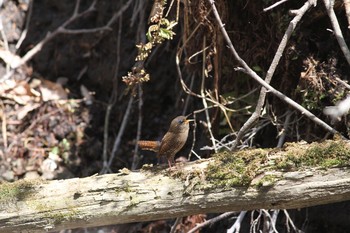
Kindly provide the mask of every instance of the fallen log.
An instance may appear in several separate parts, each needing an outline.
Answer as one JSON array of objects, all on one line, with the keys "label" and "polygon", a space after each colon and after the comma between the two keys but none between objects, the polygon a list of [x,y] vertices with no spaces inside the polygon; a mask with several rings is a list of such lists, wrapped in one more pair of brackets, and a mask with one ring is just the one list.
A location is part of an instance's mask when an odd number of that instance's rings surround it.
[{"label": "fallen log", "polygon": [[[260,209],[292,209],[350,200],[350,169],[344,164],[349,162],[348,144],[344,142],[329,142],[321,144],[301,145],[296,144],[290,145],[282,150],[247,150],[235,153],[225,153],[210,159],[183,164],[177,164],[175,169],[169,170],[162,166],[152,167],[145,166],[139,171],[133,172],[123,168],[118,174],[97,175],[90,177],[48,181],[38,180],[22,180],[12,183],[1,183],[0,188],[0,232],[26,231],[31,232],[56,231],[66,229],[165,219],[202,213],[219,213],[227,211],[234,211]],[[323,159],[316,165],[307,165],[305,161],[310,161],[307,153],[318,159],[315,155],[315,150]],[[296,148],[306,154],[300,155]],[[294,158],[289,155],[294,153]],[[322,165],[332,164],[327,167]],[[327,151],[326,155],[321,153]]]}]

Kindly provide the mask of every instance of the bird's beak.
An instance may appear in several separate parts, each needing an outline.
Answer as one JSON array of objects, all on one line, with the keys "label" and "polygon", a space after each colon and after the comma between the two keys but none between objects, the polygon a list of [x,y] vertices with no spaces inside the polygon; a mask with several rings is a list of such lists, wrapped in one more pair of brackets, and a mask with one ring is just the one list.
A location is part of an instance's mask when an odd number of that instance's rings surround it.
[{"label": "bird's beak", "polygon": [[185,118],[187,118],[191,115],[193,114],[191,113],[185,116]]}]

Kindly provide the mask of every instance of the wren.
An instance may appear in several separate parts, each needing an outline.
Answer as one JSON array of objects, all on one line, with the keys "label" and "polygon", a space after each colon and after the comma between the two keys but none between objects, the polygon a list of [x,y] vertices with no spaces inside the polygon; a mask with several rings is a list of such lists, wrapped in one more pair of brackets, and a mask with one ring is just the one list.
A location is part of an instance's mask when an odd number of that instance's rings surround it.
[{"label": "wren", "polygon": [[172,120],[168,132],[164,136],[161,141],[144,141],[142,140],[138,141],[138,144],[142,150],[148,150],[153,151],[157,153],[158,157],[167,157],[169,167],[171,168],[171,164],[174,162],[174,158],[176,154],[184,145],[186,143],[189,131],[189,122],[194,120],[192,119],[187,119],[186,116],[179,116]]}]

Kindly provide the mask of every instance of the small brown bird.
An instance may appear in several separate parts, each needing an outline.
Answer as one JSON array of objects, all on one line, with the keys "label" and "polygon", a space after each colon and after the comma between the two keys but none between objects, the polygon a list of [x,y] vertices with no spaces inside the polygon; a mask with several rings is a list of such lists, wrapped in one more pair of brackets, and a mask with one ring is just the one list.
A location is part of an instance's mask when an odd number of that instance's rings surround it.
[{"label": "small brown bird", "polygon": [[177,152],[183,147],[187,140],[189,129],[189,122],[194,120],[192,119],[186,119],[186,116],[179,116],[172,120],[168,132],[164,136],[161,141],[139,141],[138,144],[142,150],[150,150],[156,152],[159,157],[165,156],[167,158],[169,167],[171,168],[171,163],[174,162],[174,158]]}]

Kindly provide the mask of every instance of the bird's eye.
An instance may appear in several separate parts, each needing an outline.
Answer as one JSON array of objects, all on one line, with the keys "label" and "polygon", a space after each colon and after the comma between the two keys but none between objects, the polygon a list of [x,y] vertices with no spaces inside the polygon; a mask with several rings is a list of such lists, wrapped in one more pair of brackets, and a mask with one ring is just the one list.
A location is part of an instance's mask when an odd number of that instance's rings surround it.
[{"label": "bird's eye", "polygon": [[184,123],[184,121],[185,120],[181,119],[179,120],[178,121],[179,125],[180,124]]}]

